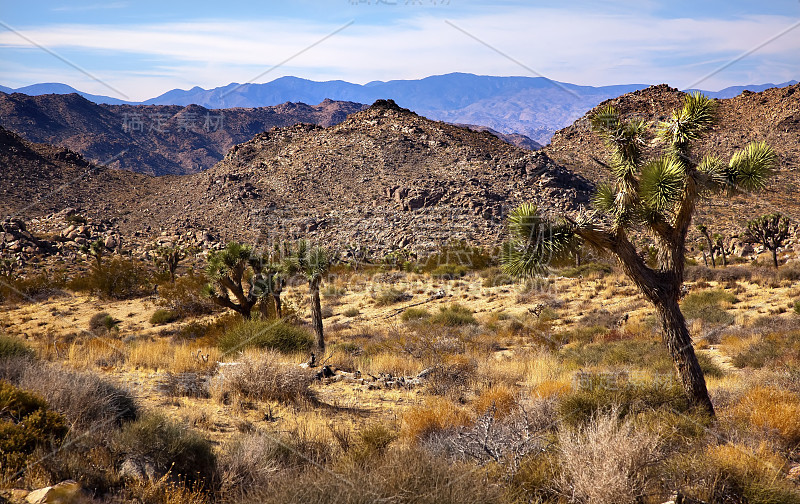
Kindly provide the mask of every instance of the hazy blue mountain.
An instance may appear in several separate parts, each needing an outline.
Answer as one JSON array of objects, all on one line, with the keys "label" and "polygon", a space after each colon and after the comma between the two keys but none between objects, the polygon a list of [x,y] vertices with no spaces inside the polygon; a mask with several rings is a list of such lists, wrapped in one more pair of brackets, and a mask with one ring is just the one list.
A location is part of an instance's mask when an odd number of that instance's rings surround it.
[{"label": "hazy blue mountain", "polygon": [[[485,126],[505,134],[523,134],[542,144],[548,143],[553,133],[559,129],[567,126],[604,100],[647,87],[644,83],[596,87],[562,83],[539,77],[502,77],[484,76],[462,73],[451,73],[412,80],[375,81],[362,85],[339,80],[320,82],[294,77],[282,77],[263,84],[232,84],[207,90],[196,86],[188,90],[175,89],[140,103],[156,105],[197,105],[210,109],[272,106],[288,102],[319,103],[326,99],[348,101],[368,104],[382,98],[392,98],[399,105],[432,119],[456,123]],[[96,103],[115,104],[127,103],[118,99],[82,93],[62,84],[39,84],[16,90],[27,94],[62,93],[75,92]],[[717,92],[703,92],[712,97],[725,98],[736,96],[744,90],[761,91],[775,85],[764,84],[730,87]],[[797,81],[776,85],[782,88]]]},{"label": "hazy blue mountain", "polygon": [[16,92],[25,94],[31,96],[36,96],[48,94],[70,94],[75,93],[97,104],[133,104],[134,102],[127,101],[101,95],[96,95],[82,92],[68,85],[60,83],[39,83],[14,89],[0,86],[0,91],[10,94]]}]

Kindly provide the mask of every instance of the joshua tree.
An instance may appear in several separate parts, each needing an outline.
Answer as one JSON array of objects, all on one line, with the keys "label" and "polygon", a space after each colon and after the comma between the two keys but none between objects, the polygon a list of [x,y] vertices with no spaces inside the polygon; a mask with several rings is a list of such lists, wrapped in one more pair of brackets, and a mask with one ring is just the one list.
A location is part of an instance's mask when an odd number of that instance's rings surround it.
[{"label": "joshua tree", "polygon": [[169,273],[171,282],[175,283],[175,274],[179,264],[187,255],[187,251],[180,247],[160,247],[156,252],[159,259],[164,266],[164,269]]},{"label": "joshua tree", "polygon": [[205,286],[204,293],[216,304],[238,312],[245,319],[250,319],[253,306],[259,301],[258,290],[253,288],[253,282],[245,290],[245,273],[251,266],[252,251],[251,247],[234,242],[229,242],[225,249],[213,252],[209,254],[206,272],[212,282]]},{"label": "joshua tree", "polygon": [[[715,102],[699,93],[685,96],[682,108],[675,110],[669,120],[660,124],[659,137],[664,146],[662,156],[646,160],[643,152],[648,124],[640,119],[623,120],[613,106],[602,107],[591,119],[592,129],[602,137],[611,152],[610,163],[601,163],[613,173],[612,182],[599,186],[593,200],[594,210],[573,219],[565,217],[556,221],[543,217],[534,205],[524,204],[511,213],[508,220],[511,239],[504,248],[503,262],[507,274],[529,276],[542,272],[551,258],[564,255],[584,243],[617,256],[623,270],[655,308],[663,330],[662,338],[675,364],[680,381],[691,404],[714,416],[714,411],[679,303],[684,274],[686,238],[699,197],[705,191],[749,191],[763,188],[777,158],[772,149],[764,143],[752,143],[733,155],[727,164],[715,156],[696,158],[691,151],[692,143],[704,135],[715,122]],[[650,267],[631,241],[629,233],[636,230],[644,231],[658,250],[656,267]]]},{"label": "joshua tree", "polygon": [[715,258],[716,248],[713,241],[710,233],[706,225],[700,223],[696,228],[703,236],[706,241],[707,247],[702,248],[703,251],[708,250],[708,254],[710,255],[712,266],[714,269],[716,266],[716,262]]},{"label": "joshua tree", "polygon": [[712,238],[714,249],[721,257],[723,266],[727,268],[727,257],[732,250],[726,248],[724,241],[724,237],[719,233],[715,233]]},{"label": "joshua tree", "polygon": [[324,276],[330,267],[330,263],[327,250],[321,247],[310,247],[304,239],[297,243],[296,251],[287,263],[289,273],[302,275],[308,282],[311,298],[312,323],[315,333],[315,345],[319,353],[324,352],[325,346],[320,298],[320,286]]},{"label": "joshua tree", "polygon": [[105,254],[106,249],[104,243],[101,239],[97,239],[88,244],[81,247],[81,250],[88,255],[94,257],[96,264],[96,266],[99,270],[102,266],[103,258]]},{"label": "joshua tree", "polygon": [[779,213],[773,213],[761,216],[748,222],[747,227],[744,233],[744,238],[750,241],[761,244],[766,248],[771,251],[775,268],[778,268],[777,250],[783,247],[786,241],[789,237],[789,219]]}]

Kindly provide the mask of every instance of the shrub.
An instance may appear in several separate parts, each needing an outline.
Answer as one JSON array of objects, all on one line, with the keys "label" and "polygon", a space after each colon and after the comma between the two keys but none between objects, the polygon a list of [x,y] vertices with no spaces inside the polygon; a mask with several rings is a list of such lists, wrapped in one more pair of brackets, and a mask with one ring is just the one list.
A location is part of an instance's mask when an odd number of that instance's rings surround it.
[{"label": "shrub", "polygon": [[343,315],[347,317],[355,317],[359,315],[360,314],[360,310],[356,307],[350,307],[343,311]]},{"label": "shrub", "polygon": [[216,306],[201,292],[208,281],[204,275],[193,273],[176,279],[174,283],[168,282],[160,284],[158,288],[159,297],[156,304],[174,313],[180,318],[184,318],[212,313]]},{"label": "shrub", "polygon": [[714,290],[707,290],[689,294],[681,304],[681,309],[684,315],[688,319],[693,319],[697,318],[712,324],[729,324],[734,321],[734,317],[721,306],[724,303],[734,303],[738,302],[737,298],[732,293],[719,289]]},{"label": "shrub", "polygon": [[587,423],[599,414],[614,411],[622,417],[660,408],[682,412],[688,411],[689,406],[682,388],[673,376],[657,375],[650,379],[631,380],[626,373],[594,373],[578,372],[575,376],[574,389],[569,393],[564,395],[558,406],[558,410],[566,425],[578,425]]},{"label": "shrub", "polygon": [[25,301],[30,302],[42,301],[63,294],[62,289],[66,286],[67,282],[66,275],[61,272],[42,272],[19,277],[0,276],[0,303],[12,301],[17,302]]},{"label": "shrub", "polygon": [[429,311],[423,308],[417,308],[413,307],[405,310],[401,315],[401,321],[406,322],[415,321],[427,319],[431,317],[431,315]]},{"label": "shrub", "polygon": [[281,469],[294,469],[310,464],[324,464],[330,456],[329,449],[325,443],[312,439],[304,432],[296,431],[285,433],[269,433],[261,431],[241,434],[228,443],[221,452],[219,464],[221,494],[226,498],[225,502],[240,502],[246,496],[259,489],[274,486],[281,478]]},{"label": "shrub", "polygon": [[602,504],[633,504],[642,501],[647,492],[648,467],[658,460],[658,436],[649,432],[636,430],[631,420],[619,421],[619,413],[613,408],[607,413],[594,416],[586,426],[576,429],[565,429],[560,431],[558,437],[563,472],[558,484],[565,494],[575,496],[578,501]]},{"label": "shrub", "polygon": [[474,376],[477,369],[477,364],[472,360],[464,358],[451,358],[449,363],[437,364],[432,368],[427,377],[427,391],[435,395],[446,396],[458,400],[463,400],[471,381]]},{"label": "shrub", "polygon": [[484,389],[476,398],[474,402],[476,413],[483,415],[492,410],[496,418],[504,418],[517,408],[516,394],[513,388],[503,384],[497,384]]},{"label": "shrub", "polygon": [[106,334],[108,332],[118,329],[118,325],[121,321],[116,319],[106,312],[100,312],[91,317],[89,324],[89,329],[93,334],[98,335]]},{"label": "shrub", "polygon": [[86,292],[110,299],[127,299],[147,294],[152,292],[151,275],[148,269],[140,262],[133,259],[114,257],[98,266],[94,265],[87,273],[72,279],[66,286],[75,291]]},{"label": "shrub", "polygon": [[468,268],[464,266],[455,264],[443,264],[434,268],[431,272],[431,276],[434,278],[444,280],[452,280],[461,278],[468,273]]},{"label": "shrub", "polygon": [[471,310],[458,304],[452,304],[447,307],[441,307],[439,312],[431,317],[431,322],[448,326],[457,326],[478,324]]},{"label": "shrub", "polygon": [[0,359],[13,358],[33,358],[35,355],[33,350],[17,338],[0,334]]},{"label": "shrub", "polygon": [[505,285],[509,285],[515,283],[515,279],[504,273],[499,267],[494,267],[483,270],[480,274],[481,278],[483,279],[481,287],[488,288]]},{"label": "shrub", "polygon": [[572,278],[581,278],[585,277],[596,278],[602,278],[609,274],[613,273],[613,268],[611,265],[597,262],[589,262],[576,267],[566,268],[560,271],[560,274],[565,277]]},{"label": "shrub", "polygon": [[374,423],[359,431],[357,438],[356,443],[350,447],[347,454],[349,461],[362,465],[369,463],[374,463],[374,459],[384,456],[392,442],[397,439],[397,433],[380,423]]},{"label": "shrub", "polygon": [[173,322],[179,318],[177,314],[171,310],[161,309],[157,309],[149,319],[150,324],[155,325],[162,325]]},{"label": "shrub", "polygon": [[313,397],[310,387],[314,374],[312,370],[300,368],[299,366],[280,363],[276,354],[268,352],[257,356],[246,356],[234,365],[228,366],[215,380],[212,384],[212,393],[220,402],[228,402],[235,396],[258,400],[274,400],[288,402],[295,402]]},{"label": "shrub", "polygon": [[375,296],[375,306],[386,306],[408,300],[411,296],[404,292],[394,288],[390,288],[382,291]]},{"label": "shrub", "polygon": [[226,331],[219,339],[218,345],[221,350],[226,353],[243,350],[247,348],[259,348],[276,350],[283,353],[303,352],[309,350],[314,342],[310,332],[300,327],[278,320],[265,321],[259,320],[242,320]]},{"label": "shrub", "polygon": [[749,367],[756,368],[768,367],[777,369],[794,367],[796,369],[800,364],[800,331],[781,332],[764,334],[760,340],[750,345],[744,350],[733,356],[732,363],[739,368]]},{"label": "shrub", "polygon": [[138,409],[133,396],[127,391],[108,381],[92,373],[78,372],[62,368],[55,364],[42,364],[27,367],[20,378],[20,386],[42,395],[53,409],[64,415],[73,428],[86,429],[106,425],[117,425],[136,418]]},{"label": "shrub", "polygon": [[216,460],[210,442],[184,426],[177,424],[158,414],[148,413],[136,421],[126,424],[115,438],[116,449],[120,454],[129,458],[143,458],[152,462],[160,473],[170,475],[177,480],[193,484],[199,484],[210,488],[214,485],[216,478]]},{"label": "shrub", "polygon": [[47,403],[39,396],[16,387],[4,380],[0,380],[0,465],[5,473],[4,478],[13,477],[16,472],[24,470],[29,458],[38,447],[50,448],[64,438],[68,430],[62,416],[48,409]]},{"label": "shrub", "polygon": [[383,457],[370,464],[348,464],[335,472],[323,467],[316,467],[299,474],[277,479],[272,486],[253,493],[242,504],[323,503],[368,503],[381,502],[425,504],[484,504],[501,502],[503,491],[500,485],[488,484],[484,477],[476,477],[474,465],[455,463],[443,458],[431,456],[428,451],[407,448],[390,451]]},{"label": "shrub", "polygon": [[707,480],[713,482],[713,487],[707,490],[714,496],[716,502],[746,502],[750,504],[800,504],[800,492],[795,485],[785,479],[781,471],[784,461],[773,453],[763,444],[755,449],[741,444],[708,445],[697,467],[708,475]]}]

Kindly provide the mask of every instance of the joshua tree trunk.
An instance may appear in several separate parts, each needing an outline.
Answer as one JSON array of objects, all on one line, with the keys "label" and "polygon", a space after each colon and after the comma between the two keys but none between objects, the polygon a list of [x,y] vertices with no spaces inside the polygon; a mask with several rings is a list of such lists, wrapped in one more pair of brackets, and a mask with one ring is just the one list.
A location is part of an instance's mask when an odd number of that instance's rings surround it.
[{"label": "joshua tree trunk", "polygon": [[280,292],[274,292],[272,295],[274,307],[275,309],[276,318],[281,319],[282,317],[282,306],[280,296]]},{"label": "joshua tree trunk", "polygon": [[779,265],[777,257],[777,248],[772,248],[770,249],[772,254],[774,266],[776,269],[779,268]]},{"label": "joshua tree trunk", "polygon": [[663,340],[671,355],[683,387],[691,402],[707,411],[710,415],[714,417],[714,409],[709,397],[704,377],[692,345],[691,338],[677,300],[664,298],[655,305],[656,311],[661,322],[663,330]]},{"label": "joshua tree trunk", "polygon": [[580,230],[581,237],[599,247],[610,250],[616,255],[626,275],[631,279],[654,306],[662,326],[664,343],[669,350],[682,385],[692,406],[701,408],[714,418],[715,414],[707,389],[703,373],[693,348],[691,338],[678,303],[683,274],[684,244],[681,239],[669,253],[673,267],[673,271],[657,271],[649,268],[623,233],[611,234],[587,230]]},{"label": "joshua tree trunk", "polygon": [[309,282],[311,294],[312,322],[315,334],[315,345],[320,354],[325,351],[325,345],[323,329],[323,323],[320,299],[320,289],[321,277],[316,277]]}]

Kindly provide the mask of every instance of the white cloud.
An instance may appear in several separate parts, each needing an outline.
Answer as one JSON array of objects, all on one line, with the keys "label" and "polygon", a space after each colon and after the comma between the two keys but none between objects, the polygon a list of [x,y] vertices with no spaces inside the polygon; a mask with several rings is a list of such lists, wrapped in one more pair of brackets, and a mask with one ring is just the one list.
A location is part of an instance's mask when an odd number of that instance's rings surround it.
[{"label": "white cloud", "polygon": [[[662,19],[645,14],[614,15],[519,6],[494,13],[470,14],[448,18],[452,23],[545,76],[562,81],[591,85],[666,82],[682,88],[797,22],[783,16],[753,16],[735,19]],[[53,50],[90,51],[98,55],[117,54],[133,58],[128,71],[93,68],[87,69],[133,97],[143,100],[173,87],[224,85],[233,81],[244,82],[297,53],[342,26],[292,20],[236,21],[202,21],[128,26],[66,25],[28,28],[21,34]],[[318,80],[341,79],[356,82],[420,77],[456,71],[493,75],[531,75],[527,70],[445,23],[444,18],[428,14],[396,21],[390,25],[355,23],[260,79],[259,83],[289,74]],[[752,82],[781,81],[797,77],[796,54],[800,53],[800,28],[796,28],[701,84],[707,89]],[[12,32],[0,33],[0,47],[29,47],[28,43]],[[69,83],[92,92],[105,93],[107,89],[84,78]],[[150,68],[142,67],[142,58],[151,59]]]}]

